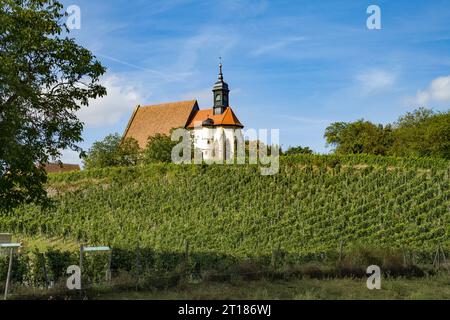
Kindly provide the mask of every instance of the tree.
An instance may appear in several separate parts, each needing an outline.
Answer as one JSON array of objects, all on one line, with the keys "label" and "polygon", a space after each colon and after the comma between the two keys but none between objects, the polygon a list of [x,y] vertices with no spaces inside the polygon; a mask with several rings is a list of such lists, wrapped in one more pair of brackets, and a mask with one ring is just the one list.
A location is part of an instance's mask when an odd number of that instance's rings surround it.
[{"label": "tree", "polygon": [[308,147],[304,147],[299,146],[295,147],[289,147],[287,151],[283,153],[285,154],[283,155],[288,155],[305,154],[313,154],[313,151]]},{"label": "tree", "polygon": [[327,145],[330,146],[337,148],[342,142],[342,132],[347,128],[349,124],[344,122],[336,122],[331,124],[326,128],[324,136],[326,139]]},{"label": "tree", "polygon": [[141,161],[142,153],[138,143],[134,138],[126,138],[121,141],[119,146],[117,149],[117,161],[119,166],[133,166],[139,164]]},{"label": "tree", "polygon": [[400,156],[424,156],[445,158],[450,160],[450,111],[443,113],[436,113],[428,109],[420,108],[408,113],[404,116],[399,118],[395,125],[394,133],[395,141],[390,154]]},{"label": "tree", "polygon": [[50,160],[59,158],[61,150],[68,149],[82,151],[76,144],[82,140],[81,136],[83,125],[74,113],[82,106],[88,106],[88,100],[106,95],[106,89],[99,84],[99,77],[105,72],[104,68],[87,49],[80,46],[72,39],[68,38],[68,29],[63,22],[65,15],[62,4],[55,0],[1,0],[0,5],[0,209],[8,209],[25,202],[43,203],[47,199],[44,184],[46,180],[46,174],[42,166]]},{"label": "tree", "polygon": [[122,137],[117,133],[106,136],[102,141],[94,142],[84,159],[84,164],[86,169],[101,168],[116,166],[130,166],[138,164],[140,157],[140,151],[138,143],[135,139],[131,138],[122,139]]},{"label": "tree", "polygon": [[421,107],[417,109],[416,109],[412,112],[408,112],[403,116],[400,117],[396,123],[396,126],[399,128],[404,127],[402,128],[409,127],[416,127],[421,124],[426,120],[430,118],[434,115],[434,112],[430,109],[428,109]]},{"label": "tree", "polygon": [[424,121],[423,125],[426,129],[424,139],[423,138],[424,144],[423,153],[428,156],[444,158],[450,160],[450,111],[444,113],[439,113],[428,119]]},{"label": "tree", "polygon": [[339,122],[333,123],[327,127],[324,135],[328,145],[335,146],[335,153],[346,154],[363,153],[379,155],[407,156],[424,157],[436,157],[450,159],[450,111],[444,112],[433,112],[433,110],[423,108],[419,108],[400,117],[393,125],[389,124],[385,126],[380,125],[376,125],[368,121],[360,120],[351,123]]},{"label": "tree", "polygon": [[146,147],[143,152],[143,159],[144,163],[153,163],[157,162],[170,163],[172,160],[171,156],[172,150],[177,144],[177,142],[173,142],[170,136],[158,133],[158,134],[149,137],[147,143]]},{"label": "tree", "polygon": [[333,123],[329,126],[326,129],[324,137],[326,138],[327,144],[335,147],[335,152],[341,154],[365,154],[386,155],[392,144],[392,129],[390,125],[383,127],[383,125],[376,125],[368,121],[360,120],[351,123],[339,122]]}]

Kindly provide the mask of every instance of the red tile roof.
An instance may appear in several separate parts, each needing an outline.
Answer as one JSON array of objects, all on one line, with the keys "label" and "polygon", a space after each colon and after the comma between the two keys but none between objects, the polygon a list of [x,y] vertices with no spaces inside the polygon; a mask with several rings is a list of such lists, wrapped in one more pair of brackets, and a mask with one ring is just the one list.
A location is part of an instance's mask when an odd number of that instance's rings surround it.
[{"label": "red tile roof", "polygon": [[223,114],[217,115],[213,115],[213,109],[198,110],[192,118],[192,120],[188,123],[187,128],[192,129],[197,125],[201,124],[208,119],[212,120],[212,124],[204,124],[211,126],[227,126],[238,127],[243,128],[244,127],[240,122],[232,110],[231,107],[227,107]]},{"label": "red tile roof", "polygon": [[47,173],[59,173],[63,172],[80,171],[80,166],[76,164],[61,164],[61,165],[57,163],[48,163],[44,165],[44,168]]},{"label": "red tile roof", "polygon": [[134,111],[123,136],[125,138],[131,137],[137,140],[140,147],[145,148],[149,136],[153,136],[158,133],[162,134],[169,135],[171,130],[175,128],[186,127],[192,116],[198,109],[198,105],[196,100],[192,100],[186,101],[168,103],[146,106],[138,106]]}]

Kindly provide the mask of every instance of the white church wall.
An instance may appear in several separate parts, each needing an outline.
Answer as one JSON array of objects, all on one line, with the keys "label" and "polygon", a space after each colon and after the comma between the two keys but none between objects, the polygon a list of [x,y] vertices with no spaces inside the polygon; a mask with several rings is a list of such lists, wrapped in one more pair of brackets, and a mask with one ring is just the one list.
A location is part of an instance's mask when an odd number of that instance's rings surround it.
[{"label": "white church wall", "polygon": [[[193,129],[194,147],[201,150],[204,160],[223,160],[233,158],[236,151],[235,148],[235,143],[236,139],[244,140],[241,128],[235,127],[215,127],[213,128],[203,127]],[[224,155],[226,151],[228,155]]]}]

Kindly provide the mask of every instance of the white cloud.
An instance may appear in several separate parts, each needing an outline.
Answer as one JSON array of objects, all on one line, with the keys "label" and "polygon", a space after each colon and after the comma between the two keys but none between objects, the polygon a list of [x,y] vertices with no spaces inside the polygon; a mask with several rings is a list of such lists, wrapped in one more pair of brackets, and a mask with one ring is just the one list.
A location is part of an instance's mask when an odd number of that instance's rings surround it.
[{"label": "white cloud", "polygon": [[253,56],[259,56],[271,52],[283,49],[288,46],[298,42],[304,41],[307,38],[303,37],[288,37],[290,38],[285,38],[273,43],[266,45],[261,46],[250,53]]},{"label": "white cloud", "polygon": [[126,80],[116,75],[112,75],[104,79],[101,84],[107,88],[107,94],[105,97],[90,101],[89,107],[82,107],[77,113],[80,119],[84,122],[86,127],[94,127],[111,126],[117,124],[123,116],[130,114],[137,104],[141,103],[145,98],[136,87],[128,85]]},{"label": "white cloud", "polygon": [[361,73],[356,77],[361,86],[363,93],[368,94],[372,94],[391,88],[394,84],[397,77],[395,73],[394,73],[379,69],[374,69]]},{"label": "white cloud", "polygon": [[415,102],[420,105],[424,106],[431,102],[450,102],[450,75],[445,77],[439,77],[433,80],[427,89],[418,91],[415,98]]}]

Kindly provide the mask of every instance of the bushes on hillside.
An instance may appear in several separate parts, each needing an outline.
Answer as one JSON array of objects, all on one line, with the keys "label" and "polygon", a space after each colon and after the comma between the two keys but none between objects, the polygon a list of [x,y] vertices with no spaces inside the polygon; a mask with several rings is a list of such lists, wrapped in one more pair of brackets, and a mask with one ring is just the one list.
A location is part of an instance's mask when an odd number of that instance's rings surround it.
[{"label": "bushes on hillside", "polygon": [[140,151],[139,146],[136,140],[131,138],[127,138],[123,140],[121,136],[117,133],[106,136],[103,140],[95,142],[89,150],[84,158],[84,165],[87,169],[108,167],[115,166],[124,166],[135,165],[139,162],[140,156]]},{"label": "bushes on hillside", "polygon": [[394,142],[390,153],[400,156],[410,156],[410,155],[422,157],[437,157],[450,159],[450,111],[446,113],[435,113],[426,109],[418,109],[412,113],[408,113],[399,119],[395,126],[393,134],[394,138]]},{"label": "bushes on hillside", "polygon": [[336,147],[336,152],[340,154],[364,154],[387,155],[389,149],[392,144],[392,129],[390,125],[385,126],[381,125],[376,125],[368,121],[360,120],[352,123],[337,122],[332,124],[326,128],[325,137],[328,144]]},{"label": "bushes on hillside", "polygon": [[282,154],[286,155],[290,155],[307,154],[313,154],[313,151],[308,147],[297,146],[295,147],[290,147]]},{"label": "bushes on hillside", "polygon": [[143,155],[142,159],[145,164],[158,162],[169,163],[171,162],[171,153],[177,142],[173,142],[169,136],[161,134],[156,134],[156,135],[149,137],[146,147],[143,151]]},{"label": "bushes on hillside", "polygon": [[138,142],[132,138],[123,139],[118,133],[107,135],[103,140],[95,142],[89,150],[84,158],[84,165],[86,169],[102,168],[124,166],[134,166],[140,164],[157,163],[155,162],[167,163],[171,162],[171,153],[172,149],[176,144],[176,142],[172,142],[170,136],[159,134],[149,137],[145,150],[140,149]]},{"label": "bushes on hillside", "polygon": [[420,108],[399,118],[396,123],[383,126],[374,124],[368,121],[360,120],[353,122],[336,122],[327,127],[324,135],[328,145],[333,146],[337,154],[362,154],[385,155],[413,157],[433,157],[450,159],[450,111],[444,112],[434,112],[431,110]]}]

